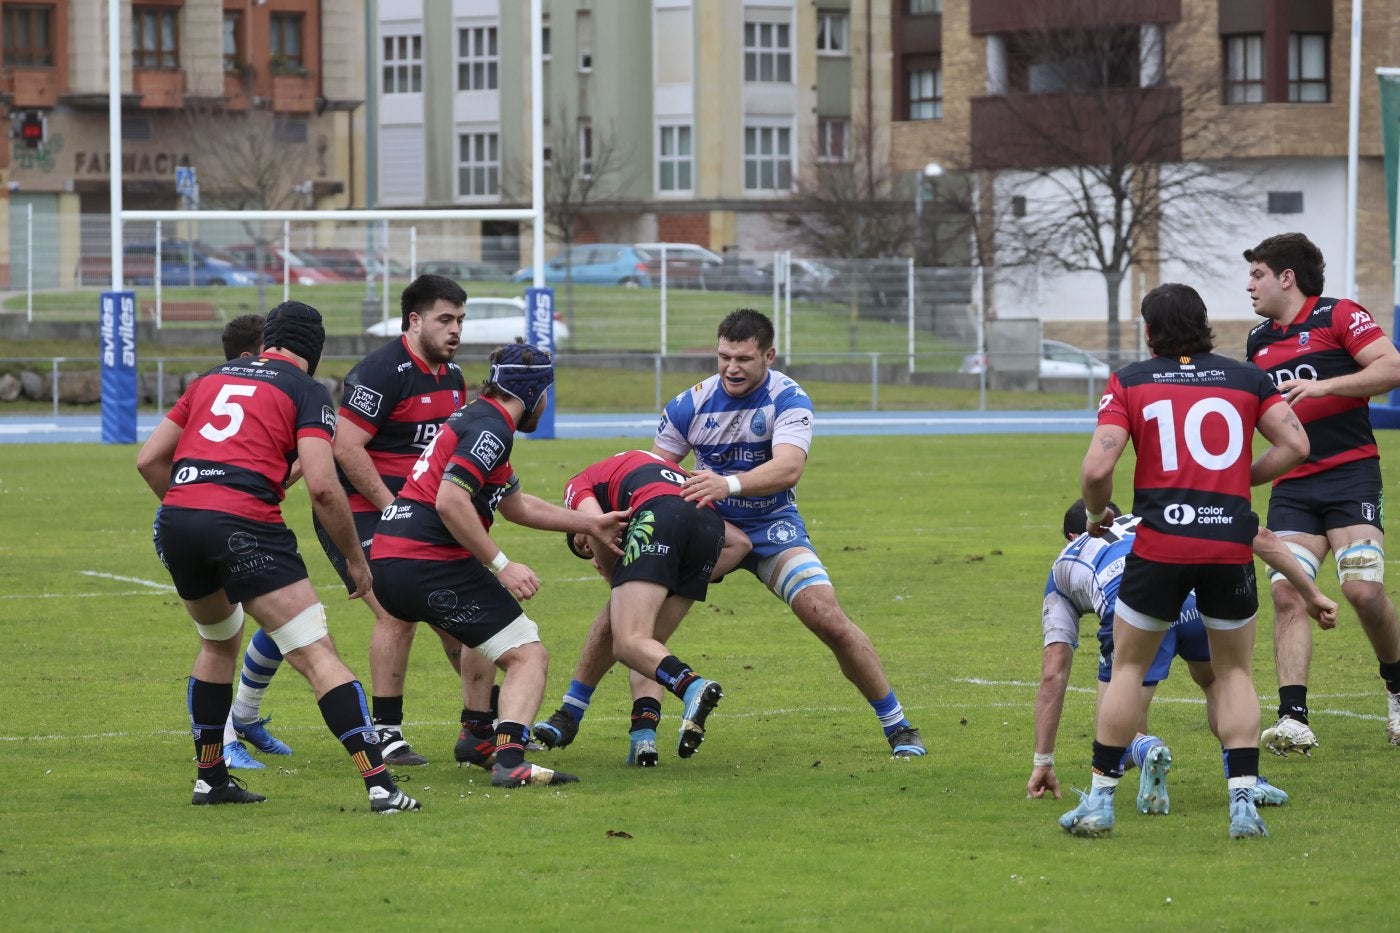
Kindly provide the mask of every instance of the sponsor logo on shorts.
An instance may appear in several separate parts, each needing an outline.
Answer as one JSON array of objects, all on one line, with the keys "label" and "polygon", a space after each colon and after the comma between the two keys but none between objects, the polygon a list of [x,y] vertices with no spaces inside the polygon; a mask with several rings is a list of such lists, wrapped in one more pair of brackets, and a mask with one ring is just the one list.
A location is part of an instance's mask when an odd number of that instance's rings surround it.
[{"label": "sponsor logo on shorts", "polygon": [[769,526],[766,532],[766,536],[770,542],[781,544],[787,544],[796,540],[799,536],[797,528],[791,521],[781,520]]},{"label": "sponsor logo on shorts", "polygon": [[346,402],[346,406],[371,418],[377,417],[383,402],[383,395],[362,385],[355,385]]},{"label": "sponsor logo on shorts", "polygon": [[450,612],[458,606],[458,596],[452,589],[440,589],[429,594],[427,601],[430,608],[436,612],[445,613]]},{"label": "sponsor logo on shorts", "polygon": [[488,470],[494,467],[504,453],[505,445],[493,432],[483,431],[476,440],[471,450],[471,454],[477,458]]},{"label": "sponsor logo on shorts", "polygon": [[1369,522],[1374,521],[1376,511],[1375,504],[1368,502],[1363,502],[1361,506],[1362,515],[1365,520]]},{"label": "sponsor logo on shorts", "polygon": [[229,537],[227,544],[230,551],[235,554],[246,554],[256,549],[257,545],[257,540],[255,536],[250,533],[240,531],[235,533]]}]

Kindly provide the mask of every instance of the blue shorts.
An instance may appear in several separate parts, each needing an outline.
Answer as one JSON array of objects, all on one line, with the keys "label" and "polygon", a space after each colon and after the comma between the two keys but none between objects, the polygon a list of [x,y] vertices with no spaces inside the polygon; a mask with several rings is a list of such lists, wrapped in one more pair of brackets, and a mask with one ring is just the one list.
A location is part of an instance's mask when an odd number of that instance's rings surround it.
[{"label": "blue shorts", "polygon": [[750,568],[759,561],[796,547],[803,547],[815,552],[802,519],[795,506],[788,506],[777,511],[754,516],[725,517],[729,522],[747,535],[752,543],[752,549],[743,565]]},{"label": "blue shorts", "polygon": [[[1210,656],[1207,632],[1195,603],[1195,598],[1192,594],[1186,600],[1177,619],[1166,632],[1144,680],[1144,686],[1152,686],[1168,678],[1173,659],[1179,656],[1184,661],[1210,661]],[[1111,678],[1113,647],[1112,624],[1101,627],[1098,636],[1100,643],[1100,658],[1098,668],[1098,680],[1107,684]]]}]

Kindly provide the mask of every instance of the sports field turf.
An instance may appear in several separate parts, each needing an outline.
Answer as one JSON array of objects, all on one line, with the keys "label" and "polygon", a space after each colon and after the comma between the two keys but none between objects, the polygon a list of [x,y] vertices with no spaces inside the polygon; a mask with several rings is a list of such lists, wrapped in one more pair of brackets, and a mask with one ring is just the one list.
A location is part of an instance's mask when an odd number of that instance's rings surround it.
[{"label": "sports field turf", "polygon": [[[263,706],[296,754],[242,775],[270,800],[256,807],[191,808],[192,751],[183,696],[196,639],[149,544],[153,499],[133,470],[135,448],[79,445],[0,445],[0,776],[0,914],[5,930],[457,928],[632,929],[834,928],[853,929],[1381,929],[1393,927],[1398,751],[1385,743],[1383,690],[1352,612],[1317,639],[1311,700],[1321,747],[1311,760],[1265,756],[1263,773],[1293,796],[1287,807],[1264,811],[1271,839],[1230,842],[1218,750],[1193,683],[1182,669],[1160,688],[1152,726],[1174,749],[1169,817],[1131,813],[1136,771],[1126,778],[1114,837],[1095,841],[1066,837],[1055,821],[1075,801],[1027,801],[1042,586],[1066,503],[1075,496],[1085,437],[820,438],[799,492],[801,506],[846,607],[879,647],[900,697],[930,747],[927,759],[891,760],[873,715],[817,641],[748,575],[732,575],[695,608],[673,642],[678,654],[725,687],[702,750],[687,762],[673,755],[678,703],[665,701],[662,766],[645,772],[625,768],[626,680],[614,671],[599,690],[576,743],[536,760],[580,774],[580,784],[504,792],[450,761],[459,704],[456,685],[431,633],[422,633],[410,666],[405,732],[432,764],[400,771],[424,810],[386,818],[369,814],[361,782],[320,719],[305,682],[284,666]],[[496,535],[512,558],[532,565],[545,585],[528,607],[553,655],[543,713],[556,707],[587,624],[605,596],[605,586],[552,535],[498,523]],[[305,491],[295,488],[288,507],[343,657],[367,683],[368,610],[346,601],[311,532]],[[1057,751],[1063,784],[1087,783],[1095,651],[1087,621]],[[625,441],[519,442],[513,459],[527,490],[555,501],[567,476]],[[1262,612],[1256,682],[1270,723],[1274,690],[1267,609]],[[1118,468],[1119,502],[1129,499],[1130,464]],[[1380,438],[1389,474],[1400,444]]]}]

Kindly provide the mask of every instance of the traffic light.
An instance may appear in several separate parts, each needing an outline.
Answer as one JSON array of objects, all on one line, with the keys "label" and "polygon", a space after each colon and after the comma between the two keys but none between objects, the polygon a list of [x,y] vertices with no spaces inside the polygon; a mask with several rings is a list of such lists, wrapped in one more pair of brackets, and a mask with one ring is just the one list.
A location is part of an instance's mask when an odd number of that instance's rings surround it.
[{"label": "traffic light", "polygon": [[19,137],[23,145],[28,148],[37,148],[46,141],[46,121],[41,113],[37,111],[28,111],[23,114],[20,121]]}]

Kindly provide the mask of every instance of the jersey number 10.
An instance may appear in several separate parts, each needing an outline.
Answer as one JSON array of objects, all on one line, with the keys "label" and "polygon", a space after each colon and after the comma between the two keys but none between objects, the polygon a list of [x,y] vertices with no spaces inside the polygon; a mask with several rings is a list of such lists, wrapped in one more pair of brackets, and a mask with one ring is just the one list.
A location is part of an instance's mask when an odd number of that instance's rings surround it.
[{"label": "jersey number 10", "polygon": [[[1227,469],[1236,463],[1244,447],[1245,433],[1240,413],[1225,400],[1218,398],[1204,398],[1190,405],[1181,426],[1186,448],[1192,460],[1205,469],[1219,471]],[[1144,419],[1157,422],[1162,471],[1171,473],[1179,469],[1175,407],[1171,400],[1164,399],[1147,404],[1142,411]],[[1213,453],[1207,449],[1202,433],[1202,425],[1209,415],[1217,415],[1224,419],[1228,434],[1227,445],[1221,453]]]}]

